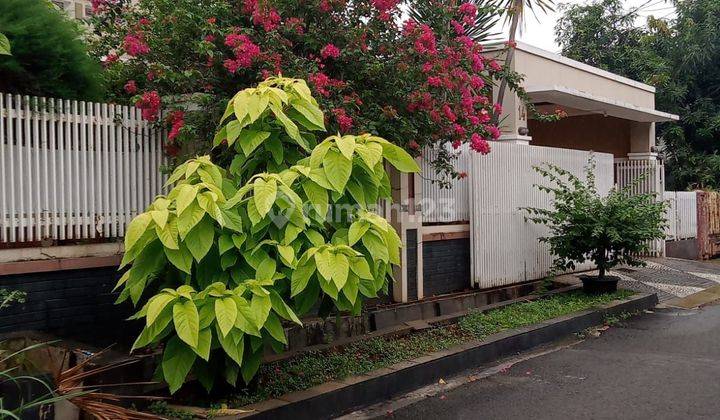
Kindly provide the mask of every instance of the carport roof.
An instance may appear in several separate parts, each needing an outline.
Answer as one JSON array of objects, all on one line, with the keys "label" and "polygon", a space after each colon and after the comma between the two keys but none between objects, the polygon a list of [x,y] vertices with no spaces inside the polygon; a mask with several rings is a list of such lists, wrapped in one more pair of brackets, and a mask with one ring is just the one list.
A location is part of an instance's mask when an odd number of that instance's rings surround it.
[{"label": "carport roof", "polygon": [[564,86],[554,85],[552,86],[529,86],[525,89],[532,103],[550,103],[598,114],[641,122],[652,122],[675,121],[680,118],[676,115],[649,108],[641,107],[628,103],[594,95]]}]

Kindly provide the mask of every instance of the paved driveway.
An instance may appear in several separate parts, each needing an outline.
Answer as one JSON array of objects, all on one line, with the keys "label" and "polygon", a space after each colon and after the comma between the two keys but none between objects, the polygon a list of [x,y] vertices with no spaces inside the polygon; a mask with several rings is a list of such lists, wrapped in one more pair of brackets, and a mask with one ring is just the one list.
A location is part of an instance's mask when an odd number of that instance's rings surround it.
[{"label": "paved driveway", "polygon": [[622,267],[612,270],[612,274],[621,277],[620,287],[626,288],[638,291],[657,293],[660,301],[665,302],[675,298],[682,298],[708,288],[720,285],[720,261],[695,261],[670,258],[655,258],[647,260],[648,265],[644,267]]}]

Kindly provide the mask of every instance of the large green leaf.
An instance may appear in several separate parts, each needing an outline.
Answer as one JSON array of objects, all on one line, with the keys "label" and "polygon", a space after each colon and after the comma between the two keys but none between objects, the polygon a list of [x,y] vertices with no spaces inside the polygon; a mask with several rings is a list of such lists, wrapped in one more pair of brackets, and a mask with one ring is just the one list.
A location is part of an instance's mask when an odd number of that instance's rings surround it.
[{"label": "large green leaf", "polygon": [[230,297],[220,298],[215,300],[215,313],[218,325],[223,337],[227,335],[234,326],[238,312],[235,301]]},{"label": "large green leaf", "polygon": [[368,250],[373,257],[373,259],[380,260],[386,262],[389,260],[389,255],[387,246],[376,232],[371,230],[366,233],[362,238],[362,243]]},{"label": "large green leaf", "polygon": [[215,232],[214,226],[211,219],[206,217],[199,223],[188,233],[184,242],[187,247],[197,262],[201,261],[204,256],[208,253],[214,242]]},{"label": "large green leaf", "polygon": [[352,162],[337,151],[331,149],[327,153],[323,161],[323,168],[328,181],[337,192],[342,192],[349,178],[352,171]]},{"label": "large green leaf", "polygon": [[232,330],[228,335],[224,336],[219,332],[218,337],[221,346],[227,355],[239,366],[243,364],[244,340],[244,335],[240,332],[236,330]]},{"label": "large green leaf", "polygon": [[246,156],[250,156],[251,153],[270,136],[271,133],[266,131],[243,130],[237,140],[243,152]]},{"label": "large green leaf", "polygon": [[187,209],[190,204],[194,202],[198,192],[198,188],[199,187],[187,184],[183,184],[176,187],[177,194],[176,201],[176,207],[177,215],[179,216]]},{"label": "large green leaf", "polygon": [[210,328],[206,328],[199,331],[198,340],[198,344],[193,349],[199,357],[200,356],[203,360],[207,361],[209,360],[210,352],[212,341],[212,332]]},{"label": "large green leaf", "polygon": [[311,180],[307,180],[302,183],[302,187],[311,204],[320,215],[324,217],[327,215],[329,198],[327,190]]},{"label": "large green leaf", "polygon": [[177,218],[177,222],[178,232],[181,240],[185,240],[187,233],[202,220],[206,213],[199,205],[196,201],[193,201],[183,213],[182,215]]},{"label": "large green leaf", "polygon": [[266,255],[258,264],[255,276],[257,281],[267,281],[273,278],[273,277],[276,272],[277,265],[276,260]]},{"label": "large green leaf", "polygon": [[132,346],[131,350],[133,350],[146,346],[154,341],[166,328],[173,320],[172,312],[171,308],[167,307],[156,318],[152,325],[145,327]]},{"label": "large green leaf", "polygon": [[400,147],[390,143],[383,143],[382,146],[384,157],[397,169],[402,172],[419,172],[420,168],[412,157]]},{"label": "large green leaf", "polygon": [[191,272],[193,257],[191,253],[184,244],[180,244],[178,249],[172,249],[165,247],[164,252],[168,260],[176,267],[187,274],[191,274]]},{"label": "large green leaf", "polygon": [[315,264],[313,260],[310,260],[304,264],[299,266],[293,271],[291,279],[291,297],[295,296],[304,290],[307,286],[310,278],[315,271]]},{"label": "large green leaf", "polygon": [[345,135],[336,139],[336,144],[343,156],[347,158],[348,160],[352,160],[354,152],[356,145],[355,137],[350,135]]},{"label": "large green leaf", "polygon": [[351,224],[349,229],[348,240],[350,246],[354,245],[357,241],[361,239],[364,234],[366,233],[369,228],[369,223],[363,220],[357,220]]},{"label": "large green leaf", "polygon": [[270,297],[273,310],[280,316],[285,319],[292,321],[299,325],[302,325],[302,323],[291,308],[287,305],[281,296],[274,290],[270,290]]},{"label": "large green leaf", "polygon": [[161,293],[151,298],[148,302],[146,320],[146,324],[149,326],[153,324],[156,320],[159,315],[165,308],[168,304],[174,301],[177,297],[171,294],[167,293]]},{"label": "large green leaf", "polygon": [[301,114],[313,125],[315,129],[320,130],[325,130],[324,119],[323,113],[317,105],[314,105],[309,102],[301,100],[292,100],[290,103],[291,106]]},{"label": "large green leaf", "polygon": [[195,304],[192,300],[184,300],[175,303],[173,306],[173,320],[176,332],[179,338],[192,347],[196,347],[198,342],[199,326],[199,316],[197,308]]},{"label": "large green leaf", "polygon": [[334,255],[334,259],[332,279],[335,284],[340,291],[346,283],[348,277],[349,269],[349,262],[347,256],[338,253]]},{"label": "large green leaf", "polygon": [[265,324],[269,314],[272,306],[270,298],[268,296],[264,296],[254,295],[251,302],[250,307],[255,324],[258,328]]},{"label": "large green leaf", "polygon": [[270,334],[273,338],[282,343],[287,344],[285,333],[280,320],[274,312],[270,312],[264,327]]},{"label": "large green leaf", "polygon": [[383,150],[381,145],[376,143],[368,143],[364,144],[356,144],[355,151],[361,158],[372,171],[373,169],[382,158]]},{"label": "large green leaf", "polygon": [[129,250],[137,243],[140,238],[145,232],[152,221],[152,216],[148,213],[142,213],[136,217],[128,224],[125,235],[125,251]]},{"label": "large green leaf", "polygon": [[162,366],[163,375],[169,386],[170,392],[174,393],[182,386],[196,359],[197,355],[192,349],[176,337],[172,337],[168,342],[163,353]]},{"label": "large green leaf", "polygon": [[267,214],[274,204],[277,194],[277,184],[274,178],[266,181],[261,178],[257,178],[254,183],[253,187],[254,201],[258,212],[261,218]]},{"label": "large green leaf", "polygon": [[333,254],[329,250],[324,250],[315,253],[314,256],[316,267],[319,273],[327,280],[331,280],[335,271],[334,270],[335,259]]}]

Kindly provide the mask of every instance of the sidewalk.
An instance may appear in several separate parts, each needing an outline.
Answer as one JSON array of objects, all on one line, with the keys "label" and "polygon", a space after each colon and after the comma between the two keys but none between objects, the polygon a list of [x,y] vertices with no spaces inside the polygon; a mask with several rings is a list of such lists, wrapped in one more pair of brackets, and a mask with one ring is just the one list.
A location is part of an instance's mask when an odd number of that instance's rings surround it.
[{"label": "sidewalk", "polygon": [[657,293],[661,303],[666,303],[674,299],[683,298],[712,287],[720,286],[720,261],[704,261],[684,260],[672,258],[652,258],[647,260],[647,267],[630,267],[624,266],[612,270],[611,274],[621,278],[619,287],[625,288],[642,292]]}]

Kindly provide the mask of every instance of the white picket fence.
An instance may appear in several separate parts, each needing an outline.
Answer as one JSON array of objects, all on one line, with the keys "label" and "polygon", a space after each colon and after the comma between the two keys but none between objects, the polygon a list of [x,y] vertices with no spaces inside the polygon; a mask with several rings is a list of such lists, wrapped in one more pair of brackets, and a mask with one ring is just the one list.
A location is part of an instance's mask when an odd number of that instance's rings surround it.
[{"label": "white picket fence", "polygon": [[123,237],[126,223],[147,206],[154,196],[160,193],[165,180],[160,171],[163,162],[162,133],[141,119],[137,108],[110,104],[0,94],[0,214],[0,243],[26,243],[45,239],[68,240]]},{"label": "white picket fence", "polygon": [[[421,163],[422,185],[422,210],[423,222],[428,223],[468,222],[470,217],[469,206],[469,182],[467,178],[459,179],[448,179],[448,185],[442,186],[437,182],[438,177],[432,164],[438,156],[439,151],[435,149],[426,149],[422,156]],[[469,171],[470,155],[469,148],[465,144],[461,149],[452,152],[456,157],[452,162],[455,169],[460,173]]]},{"label": "white picket fence", "polygon": [[[556,148],[498,143],[493,145],[493,151],[488,155],[470,154],[470,178],[471,246],[472,282],[482,288],[495,287],[544,277],[551,272],[553,258],[547,244],[539,242],[540,237],[547,235],[547,228],[525,220],[526,213],[520,209],[526,207],[551,208],[551,195],[536,189],[535,184],[552,185],[532,168],[545,162],[554,164],[584,178],[584,168],[588,163],[590,152]],[[594,152],[596,163],[596,183],[599,193],[606,194],[613,185],[613,155]],[[585,263],[577,269],[593,269],[591,263]]]},{"label": "white picket fence", "polygon": [[667,234],[667,240],[677,240],[688,239],[697,237],[697,230],[698,226],[697,217],[697,192],[673,191],[665,191],[664,198],[668,203],[667,215],[666,216],[668,226],[666,230]]}]

